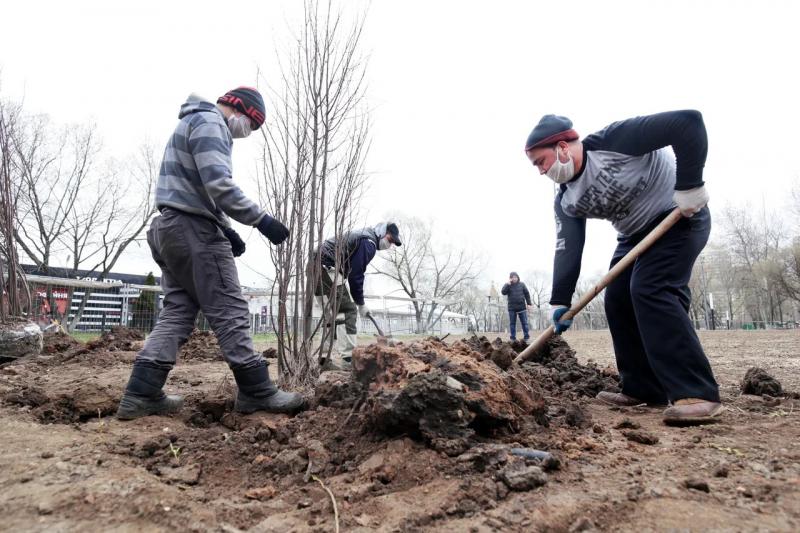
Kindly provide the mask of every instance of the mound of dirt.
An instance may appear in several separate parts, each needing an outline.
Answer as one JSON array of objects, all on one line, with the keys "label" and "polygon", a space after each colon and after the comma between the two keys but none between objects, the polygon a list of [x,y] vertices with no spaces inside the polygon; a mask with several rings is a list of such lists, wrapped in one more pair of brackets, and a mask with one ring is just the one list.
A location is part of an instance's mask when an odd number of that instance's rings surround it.
[{"label": "mound of dirt", "polygon": [[612,391],[619,391],[619,376],[608,368],[600,369],[595,363],[581,364],[576,357],[576,353],[561,336],[553,336],[541,351],[532,359],[522,365],[527,372],[533,374],[544,389],[554,395],[561,397],[568,397],[571,393],[577,397],[584,397],[593,398],[600,392],[605,390]]},{"label": "mound of dirt", "polygon": [[136,351],[139,347],[139,341],[145,340],[145,335],[141,331],[120,326],[113,326],[109,331],[103,332],[100,338],[87,343],[87,348],[92,351],[97,351],[104,350],[109,352],[120,351]]},{"label": "mound of dirt", "polygon": [[741,384],[741,390],[743,394],[779,396],[783,393],[782,385],[779,381],[767,373],[764,369],[757,367],[750,367],[746,372]]},{"label": "mound of dirt", "polygon": [[[374,344],[353,350],[353,371],[355,378],[368,391],[365,407],[372,425],[381,431],[391,434],[405,433],[422,436],[436,448],[449,453],[459,453],[466,448],[466,442],[476,431],[487,435],[493,428],[518,426],[522,417],[544,418],[545,404],[539,385],[518,367],[506,372],[485,353],[490,351],[481,344],[482,351],[475,351],[469,343],[457,342],[451,346],[441,341],[429,338],[423,341],[393,346]],[[500,346],[490,352],[509,350],[508,346]]]},{"label": "mound of dirt", "polygon": [[9,404],[30,407],[35,417],[43,423],[69,423],[83,421],[92,418],[100,418],[113,414],[116,410],[119,400],[119,391],[93,377],[87,377],[79,382],[65,383],[57,387],[50,387],[46,390],[36,386],[24,386],[17,390],[5,394],[3,400]]},{"label": "mound of dirt", "polygon": [[44,354],[58,354],[72,351],[83,347],[83,343],[82,343],[70,335],[64,332],[59,331],[57,332],[46,332],[43,337],[43,347],[41,353]]},{"label": "mound of dirt", "polygon": [[194,361],[223,360],[223,356],[216,337],[214,333],[210,331],[203,331],[195,329],[192,333],[187,341],[180,349],[177,356],[177,361]]},{"label": "mound of dirt", "polygon": [[43,357],[36,361],[36,364],[47,367],[59,366],[68,362],[94,367],[106,368],[120,362],[128,364],[134,361],[135,355],[145,337],[140,331],[120,326],[113,326],[110,330],[103,333],[100,337],[85,344],[64,333],[54,333],[45,335]]}]

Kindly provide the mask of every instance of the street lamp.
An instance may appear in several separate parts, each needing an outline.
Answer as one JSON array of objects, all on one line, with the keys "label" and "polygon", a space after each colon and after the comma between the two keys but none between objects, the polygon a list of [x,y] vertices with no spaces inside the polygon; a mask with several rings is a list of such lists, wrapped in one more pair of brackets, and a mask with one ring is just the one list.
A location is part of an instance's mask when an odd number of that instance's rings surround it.
[{"label": "street lamp", "polygon": [[[499,312],[499,301],[500,297],[495,287],[494,282],[492,282],[488,295],[488,305],[489,311],[488,315],[489,319],[487,330],[492,330],[491,326],[492,316],[491,307],[495,307],[498,308],[497,323],[497,330],[499,331],[501,324]],[[494,299],[494,301],[498,303],[492,303]]]}]

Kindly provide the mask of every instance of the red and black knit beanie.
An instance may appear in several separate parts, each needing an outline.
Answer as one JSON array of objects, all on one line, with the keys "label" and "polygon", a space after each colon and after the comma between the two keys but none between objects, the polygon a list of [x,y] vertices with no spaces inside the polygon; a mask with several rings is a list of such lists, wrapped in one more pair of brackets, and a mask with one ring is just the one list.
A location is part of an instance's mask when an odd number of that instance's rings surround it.
[{"label": "red and black knit beanie", "polygon": [[265,106],[263,98],[255,88],[247,87],[242,86],[229,91],[218,99],[216,103],[227,105],[248,116],[256,126],[252,129],[257,129],[261,127],[265,120]]},{"label": "red and black knit beanie", "polygon": [[552,145],[562,140],[568,142],[579,139],[578,133],[572,128],[573,124],[571,120],[566,117],[550,114],[542,117],[527,139],[525,147],[526,152],[538,147],[542,147]]}]

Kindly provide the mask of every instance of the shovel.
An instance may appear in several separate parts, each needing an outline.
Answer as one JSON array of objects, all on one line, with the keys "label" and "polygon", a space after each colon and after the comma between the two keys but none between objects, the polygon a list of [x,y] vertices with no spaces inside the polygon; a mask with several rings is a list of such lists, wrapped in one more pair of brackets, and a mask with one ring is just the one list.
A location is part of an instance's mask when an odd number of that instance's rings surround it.
[{"label": "shovel", "polygon": [[386,336],[376,320],[369,311],[366,315],[371,321],[375,327],[378,333],[378,336],[384,338],[389,346],[394,346],[395,342],[391,335]]},{"label": "shovel", "polygon": [[[602,279],[562,316],[562,320],[570,320],[587,305],[621,273],[626,269],[646,250],[669,230],[682,216],[679,208],[676,208],[665,218],[615,265],[607,273]],[[548,340],[555,334],[554,325],[550,326],[514,359],[515,363],[520,364],[532,358],[546,345]]]}]

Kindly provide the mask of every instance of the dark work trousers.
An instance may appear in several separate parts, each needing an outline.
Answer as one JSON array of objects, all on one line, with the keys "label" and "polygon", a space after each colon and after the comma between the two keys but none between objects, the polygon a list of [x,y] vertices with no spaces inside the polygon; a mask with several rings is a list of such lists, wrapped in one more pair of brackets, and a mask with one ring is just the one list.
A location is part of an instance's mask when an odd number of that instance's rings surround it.
[{"label": "dark work trousers", "polygon": [[528,323],[527,310],[513,311],[509,309],[510,336],[512,340],[516,340],[516,320],[518,316],[523,330],[524,339],[527,340],[529,339],[529,328]]},{"label": "dark work trousers", "polygon": [[163,307],[156,325],[137,356],[136,363],[149,363],[161,367],[171,368],[175,364],[177,351],[186,341],[193,330],[198,311],[202,311],[215,334],[224,357],[231,368],[247,368],[258,364],[263,359],[255,354],[249,331],[249,310],[247,302],[242,295],[237,272],[229,241],[215,223],[201,216],[191,215],[166,207],[152,222],[147,234],[147,239],[153,258],[162,270],[161,282],[164,294]]},{"label": "dark work trousers", "polygon": [[[358,314],[356,305],[353,301],[348,289],[343,282],[342,276],[340,273],[337,278],[336,297],[337,310],[334,314],[344,313],[345,317],[345,326],[347,335],[355,335],[358,333],[357,326]],[[322,296],[327,300],[333,293],[333,269],[329,269],[323,266],[321,269],[321,275],[315,291],[315,296]]]},{"label": "dark work trousers", "polygon": [[[719,402],[718,386],[688,314],[691,298],[688,286],[694,262],[708,240],[711,226],[710,214],[707,207],[690,218],[682,218],[606,288],[605,307],[624,394],[649,403],[661,404],[687,398],[697,398]],[[645,236],[649,229],[628,238],[621,238],[611,261],[612,267]]]}]

